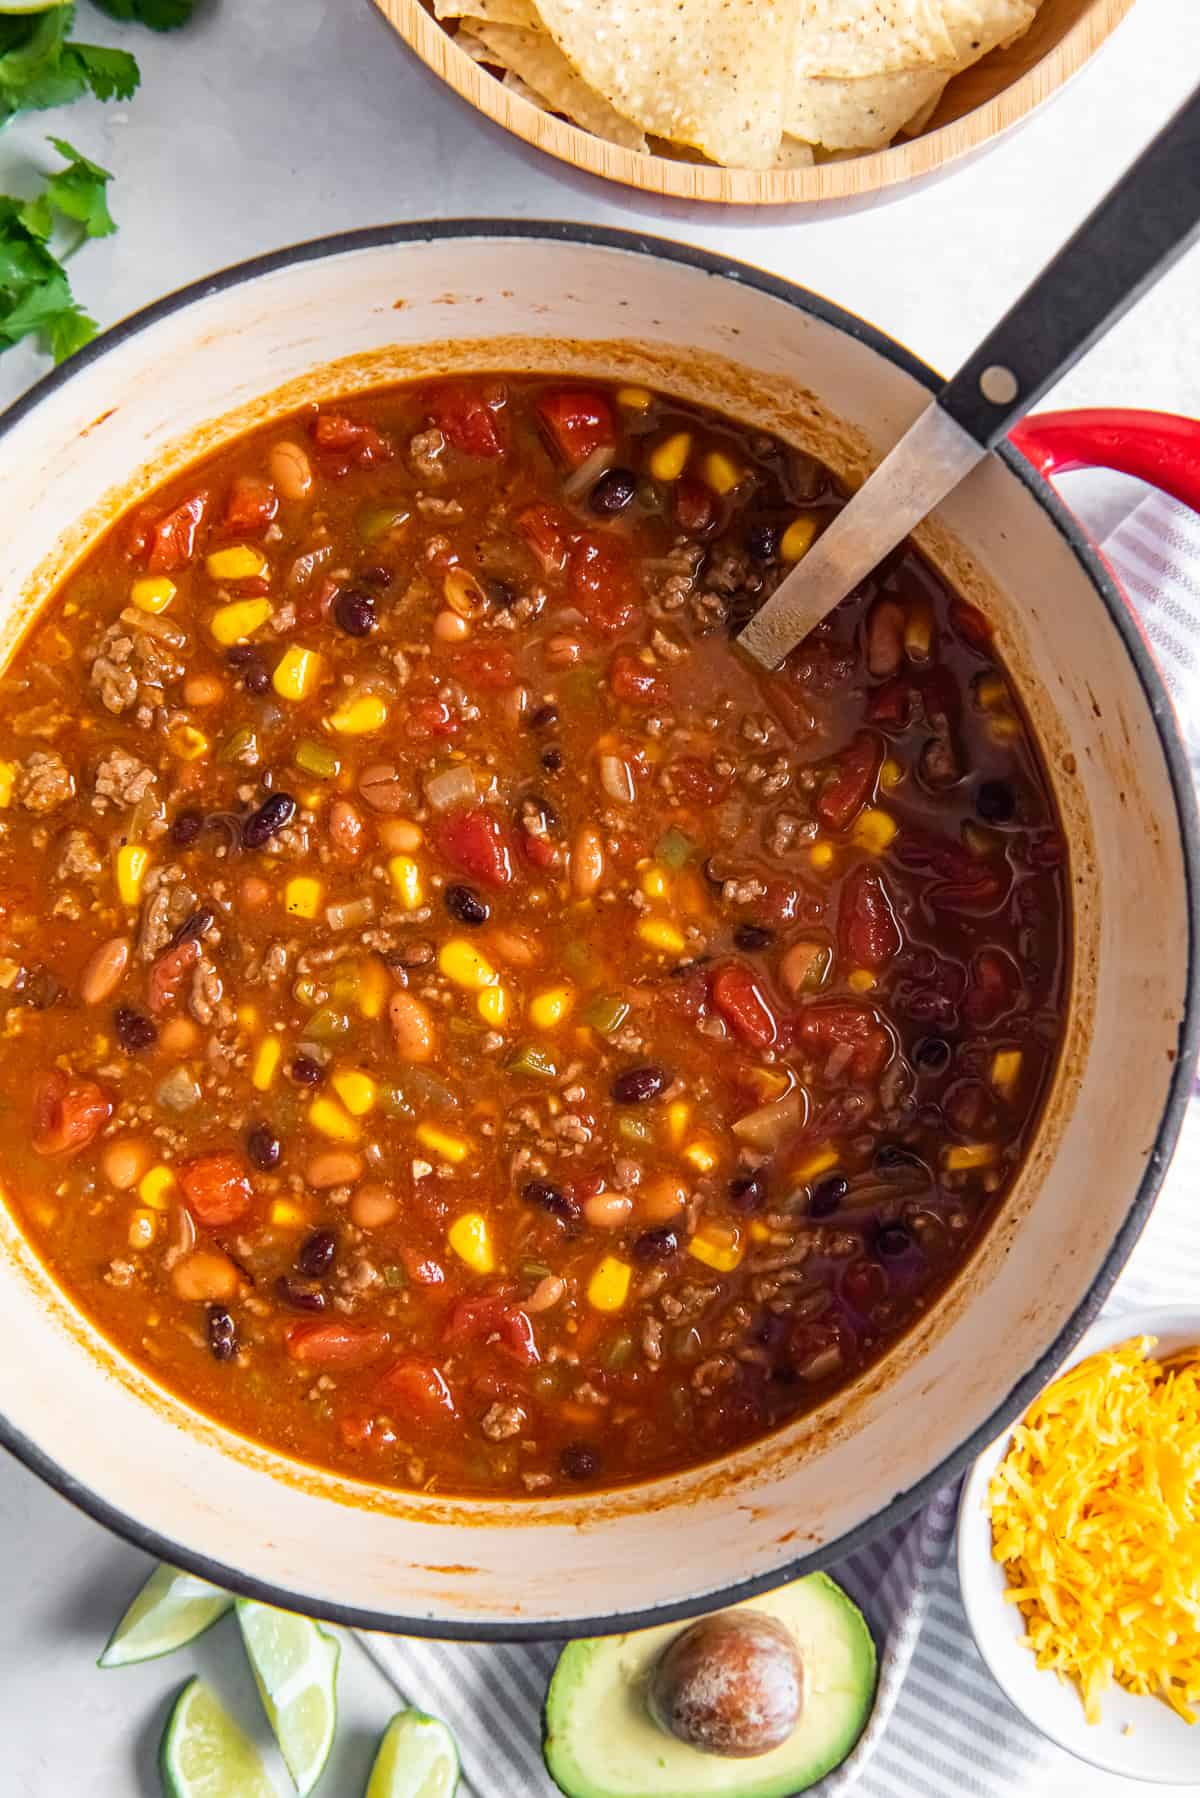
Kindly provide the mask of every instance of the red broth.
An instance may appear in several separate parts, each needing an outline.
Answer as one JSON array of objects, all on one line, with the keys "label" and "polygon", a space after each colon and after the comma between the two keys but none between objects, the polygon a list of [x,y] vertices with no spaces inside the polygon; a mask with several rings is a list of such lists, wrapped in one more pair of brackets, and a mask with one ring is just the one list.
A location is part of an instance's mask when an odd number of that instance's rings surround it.
[{"label": "red broth", "polygon": [[899,553],[771,676],[742,660],[730,640],[842,502],[826,470],[773,439],[644,391],[500,377],[389,389],[276,421],[194,467],[113,527],[48,607],[4,678],[0,750],[0,1087],[9,1097],[6,1180],[23,1226],[60,1283],[128,1355],[213,1417],[293,1455],[396,1487],[497,1495],[605,1487],[689,1467],[757,1438],[824,1400],[887,1349],[944,1290],[1003,1203],[1033,1131],[1062,1036],[1068,944],[1064,843],[1039,755],[983,620],[910,549]]}]

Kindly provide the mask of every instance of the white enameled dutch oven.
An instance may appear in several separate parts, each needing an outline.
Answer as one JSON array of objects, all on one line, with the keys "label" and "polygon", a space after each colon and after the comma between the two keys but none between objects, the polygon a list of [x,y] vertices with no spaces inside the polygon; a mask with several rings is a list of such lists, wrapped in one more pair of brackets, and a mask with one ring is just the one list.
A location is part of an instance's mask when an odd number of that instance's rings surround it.
[{"label": "white enameled dutch oven", "polygon": [[[385,1630],[483,1638],[598,1632],[686,1616],[820,1565],[903,1515],[983,1448],[1039,1389],[1094,1315],[1142,1227],[1175,1140],[1189,1088],[1197,1027],[1197,823],[1187,767],[1158,675],[1113,580],[1040,474],[1009,450],[980,466],[925,529],[924,547],[963,594],[988,611],[1045,753],[1070,845],[1075,927],[1069,1037],[1031,1156],[1000,1218],[950,1292],[884,1362],[813,1415],[716,1465],[610,1495],[504,1503],[404,1496],[297,1465],[204,1419],[122,1358],[61,1295],[0,1207],[0,1438],[30,1466],[86,1510],[151,1551],[225,1585],[296,1609]],[[303,246],[238,268],[159,303],[80,353],[0,420],[0,651],[7,655],[32,611],[116,511],[200,454],[280,409],[393,380],[463,369],[576,371],[662,386],[780,433],[857,483],[925,405],[938,377],[872,328],[798,288],[702,253],[617,232],[524,224],[442,223],[389,228]]]}]

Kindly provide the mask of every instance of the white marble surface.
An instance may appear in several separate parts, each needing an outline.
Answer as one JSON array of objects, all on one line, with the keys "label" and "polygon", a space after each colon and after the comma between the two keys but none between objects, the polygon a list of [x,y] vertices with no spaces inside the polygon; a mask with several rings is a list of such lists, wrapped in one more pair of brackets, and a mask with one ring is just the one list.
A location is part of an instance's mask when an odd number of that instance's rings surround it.
[{"label": "white marble surface", "polygon": [[[953,368],[1200,76],[1200,0],[1141,0],[1105,50],[1063,96],[997,149],[930,187],[842,216],[738,214],[653,202],[577,175],[508,139],[445,92],[408,55],[365,0],[201,0],[195,25],[173,38],[118,32],[84,7],[88,36],[133,44],[144,67],[144,90],[125,107],[80,106],[11,125],[0,137],[0,191],[27,191],[46,134],[61,131],[116,173],[112,199],[120,235],[82,250],[71,271],[80,297],[104,324],[212,269],[294,240],[390,219],[469,214],[560,217],[617,224],[688,239],[786,274],[872,319],[940,368]],[[194,1668],[203,1668],[251,1722],[255,1710],[228,1622],[179,1659],[102,1675],[92,1665],[114,1619],[147,1567],[143,1557],[94,1526],[11,1461],[0,1460],[0,1798],[149,1798],[158,1789],[153,1756],[168,1698]],[[1134,404],[1200,414],[1200,251],[1194,251],[1064,382],[1051,404]],[[344,1648],[340,1754],[321,1788],[335,1798],[360,1792],[373,1740],[395,1701],[353,1641]],[[1023,1798],[1107,1798],[1142,1790],[1087,1773],[1059,1757]],[[1076,481],[1070,490],[1101,528],[1128,503],[1129,484]],[[44,369],[34,353],[21,348],[0,358],[0,405],[9,403]]]}]

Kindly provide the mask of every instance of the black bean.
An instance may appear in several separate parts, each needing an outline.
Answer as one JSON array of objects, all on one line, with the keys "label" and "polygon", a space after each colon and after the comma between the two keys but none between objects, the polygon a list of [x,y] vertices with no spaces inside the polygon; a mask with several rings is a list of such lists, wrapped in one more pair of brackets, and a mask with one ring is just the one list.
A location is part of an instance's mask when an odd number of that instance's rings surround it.
[{"label": "black bean", "polygon": [[1012,821],[1016,810],[1016,796],[1010,783],[1002,779],[987,779],[980,784],[976,797],[976,808],[980,817],[990,824],[1003,824]]},{"label": "black bean", "polygon": [[901,1144],[885,1142],[878,1145],[874,1152],[873,1163],[876,1170],[885,1174],[893,1173],[915,1168],[923,1171],[925,1165],[920,1156],[913,1150]]},{"label": "black bean", "polygon": [[849,1191],[849,1183],[846,1178],[840,1175],[832,1175],[821,1181],[813,1188],[809,1204],[809,1215],[818,1218],[831,1215],[845,1199]]},{"label": "black bean", "polygon": [[730,1182],[729,1195],[731,1205],[739,1212],[747,1214],[763,1210],[767,1199],[767,1179],[765,1170],[760,1168],[734,1177]]},{"label": "black bean", "polygon": [[122,1006],[114,1011],[114,1029],[119,1042],[123,1048],[132,1053],[152,1046],[157,1039],[158,1032],[157,1027],[151,1019],[133,1009]]},{"label": "black bean", "polygon": [[234,1358],[238,1347],[236,1325],[232,1315],[224,1307],[209,1305],[207,1312],[207,1336],[209,1349],[215,1359],[222,1363]]},{"label": "black bean", "polygon": [[885,1259],[894,1259],[906,1254],[913,1245],[913,1238],[907,1227],[898,1223],[890,1223],[880,1226],[875,1238],[875,1248],[878,1255]]},{"label": "black bean", "polygon": [[303,1274],[315,1279],[324,1277],[333,1267],[337,1251],[337,1238],[333,1231],[326,1229],[313,1231],[302,1243],[297,1255],[297,1266]]},{"label": "black bean", "polygon": [[357,589],[346,589],[339,592],[333,601],[332,612],[334,623],[348,636],[359,638],[369,635],[376,625],[375,601],[372,595]]},{"label": "black bean", "polygon": [[645,1263],[661,1262],[671,1259],[678,1251],[678,1238],[675,1230],[669,1227],[662,1227],[639,1234],[632,1243],[632,1253],[635,1260]]},{"label": "black bean", "polygon": [[746,550],[754,561],[765,564],[774,560],[778,553],[780,535],[778,526],[770,523],[760,523],[750,527],[746,535]]},{"label": "black bean", "polygon": [[289,793],[275,792],[244,821],[242,828],[242,838],[245,846],[252,849],[263,847],[271,837],[290,823],[296,812],[296,801]]},{"label": "black bean", "polygon": [[304,1086],[315,1086],[324,1079],[324,1071],[320,1064],[307,1055],[297,1055],[291,1066],[291,1077],[297,1083]]},{"label": "black bean", "polygon": [[556,704],[549,702],[536,708],[529,716],[527,721],[530,728],[537,730],[548,728],[559,723],[559,709]]},{"label": "black bean", "polygon": [[260,653],[253,645],[246,643],[239,643],[227,648],[225,658],[228,666],[237,669],[243,668],[260,659]]},{"label": "black bean", "polygon": [[261,696],[269,690],[271,683],[271,676],[266,667],[259,662],[248,667],[243,676],[243,687],[250,695]]},{"label": "black bean", "polygon": [[517,809],[517,822],[519,827],[529,830],[531,822],[540,822],[542,829],[539,834],[562,833],[562,820],[553,804],[542,793],[532,793],[522,797]]},{"label": "black bean", "polygon": [[467,885],[455,883],[445,888],[443,896],[446,908],[452,918],[468,927],[479,927],[486,923],[490,915],[489,903]]},{"label": "black bean", "polygon": [[600,1467],[600,1458],[596,1450],[584,1443],[569,1443],[562,1450],[560,1456],[560,1470],[565,1477],[574,1480],[587,1480],[595,1477]]},{"label": "black bean", "polygon": [[614,1101],[620,1104],[643,1103],[657,1098],[670,1083],[670,1076],[663,1068],[653,1065],[646,1065],[627,1070],[613,1081],[611,1090]]},{"label": "black bean", "polygon": [[751,923],[740,923],[734,928],[733,939],[735,947],[746,952],[759,952],[769,947],[774,940],[774,932],[768,927]]},{"label": "black bean", "polygon": [[395,571],[381,564],[372,564],[359,571],[358,578],[369,585],[385,588],[390,586],[395,577]]},{"label": "black bean", "polygon": [[510,608],[515,602],[518,596],[516,588],[508,581],[497,578],[489,578],[483,583],[488,598],[493,606],[502,610]]},{"label": "black bean", "polygon": [[929,1037],[923,1039],[916,1044],[913,1051],[914,1062],[920,1071],[934,1075],[939,1075],[946,1071],[950,1063],[952,1054],[950,1046],[943,1038]]},{"label": "black bean", "polygon": [[613,516],[627,509],[637,496],[637,478],[633,472],[624,468],[611,468],[600,476],[591,490],[589,501],[590,508],[600,516]]},{"label": "black bean", "polygon": [[198,837],[203,827],[203,816],[196,810],[184,810],[178,814],[172,822],[168,834],[169,842],[173,847],[182,848],[191,845]]},{"label": "black bean", "polygon": [[275,1132],[267,1123],[259,1122],[251,1126],[246,1137],[246,1152],[253,1166],[261,1171],[270,1171],[278,1165],[282,1154],[282,1142]]},{"label": "black bean", "polygon": [[299,1280],[289,1275],[282,1275],[275,1281],[275,1291],[283,1302],[295,1309],[311,1312],[324,1311],[327,1296],[316,1282]]},{"label": "black bean", "polygon": [[202,906],[195,911],[178,926],[169,941],[168,948],[176,948],[189,941],[202,939],[212,927],[215,922],[215,911],[209,906]]},{"label": "black bean", "polygon": [[564,754],[561,748],[557,746],[548,746],[542,753],[540,759],[543,769],[547,772],[553,774],[560,772],[564,764]]},{"label": "black bean", "polygon": [[581,1209],[577,1201],[561,1189],[548,1182],[534,1179],[527,1182],[522,1189],[522,1196],[525,1201],[543,1210],[565,1222],[575,1222],[581,1214]]}]

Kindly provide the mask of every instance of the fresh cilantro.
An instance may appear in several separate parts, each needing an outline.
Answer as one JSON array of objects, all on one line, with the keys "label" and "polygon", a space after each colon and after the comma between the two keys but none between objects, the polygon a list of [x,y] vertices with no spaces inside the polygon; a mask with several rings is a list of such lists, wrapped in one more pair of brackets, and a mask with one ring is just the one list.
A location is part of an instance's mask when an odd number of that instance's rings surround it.
[{"label": "fresh cilantro", "polygon": [[136,61],[128,52],[70,41],[69,34],[75,15],[74,5],[59,5],[39,14],[0,16],[0,125],[13,114],[66,104],[90,92],[100,100],[129,99],[138,86],[140,75]]},{"label": "fresh cilantro", "polygon": [[124,22],[140,22],[157,31],[169,31],[187,23],[193,14],[195,0],[95,0],[95,4],[108,15]]},{"label": "fresh cilantro", "polygon": [[66,271],[48,243],[58,216],[79,227],[84,237],[105,236],[115,229],[107,204],[108,172],[82,155],[63,139],[50,140],[67,165],[49,177],[40,195],[26,202],[0,195],[0,350],[30,335],[39,335],[58,363],[94,337],[97,326],[74,299]]}]

